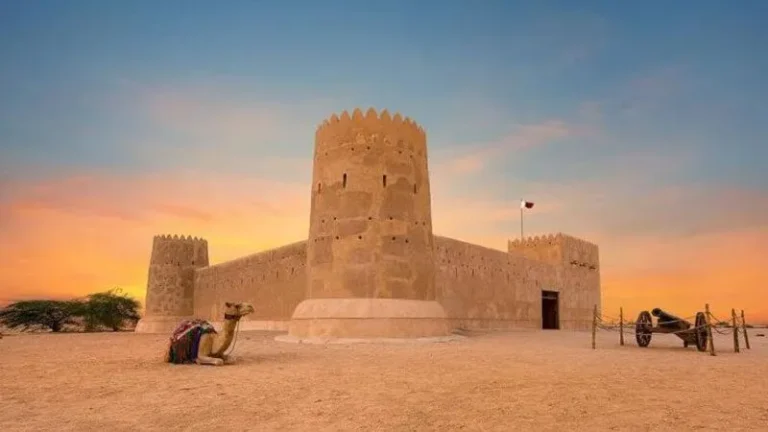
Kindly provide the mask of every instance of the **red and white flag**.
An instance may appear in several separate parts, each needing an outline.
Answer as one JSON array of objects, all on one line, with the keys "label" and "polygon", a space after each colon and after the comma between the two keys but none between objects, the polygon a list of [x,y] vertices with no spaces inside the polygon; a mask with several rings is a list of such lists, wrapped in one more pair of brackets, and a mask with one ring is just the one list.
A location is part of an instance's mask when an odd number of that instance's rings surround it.
[{"label": "red and white flag", "polygon": [[534,204],[533,202],[522,200],[521,203],[521,209],[524,208],[528,209],[533,208]]}]

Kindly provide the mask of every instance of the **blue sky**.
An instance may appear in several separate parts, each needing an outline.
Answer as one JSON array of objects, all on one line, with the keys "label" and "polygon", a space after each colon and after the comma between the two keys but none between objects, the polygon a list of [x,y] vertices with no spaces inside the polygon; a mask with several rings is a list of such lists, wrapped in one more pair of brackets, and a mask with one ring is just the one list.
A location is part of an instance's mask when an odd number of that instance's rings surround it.
[{"label": "blue sky", "polygon": [[[0,50],[4,65],[0,74],[2,144],[14,156],[32,163],[55,156],[63,164],[116,163],[117,151],[109,146],[130,122],[113,101],[136,88],[218,86],[235,95],[290,103],[310,98],[337,99],[339,110],[358,105],[386,107],[408,113],[435,132],[432,147],[455,146],[496,138],[515,124],[575,116],[581,103],[598,102],[614,133],[633,136],[635,142],[620,143],[626,147],[664,150],[671,145],[694,145],[706,150],[709,156],[699,166],[713,176],[765,187],[758,160],[765,159],[766,117],[764,78],[768,65],[762,45],[768,41],[768,32],[758,24],[768,16],[768,6],[759,1],[731,3],[707,1],[658,2],[533,2],[487,1],[479,8],[474,2],[228,1],[215,6],[203,1],[125,2],[77,1],[4,2],[0,9]],[[480,105],[496,112],[499,120],[483,127],[457,125],[455,120]],[[653,105],[640,121],[625,118],[626,111],[643,102]],[[648,80],[648,90],[629,88],[633,82]],[[289,152],[297,146],[286,142],[281,151]]]},{"label": "blue sky", "polygon": [[[130,186],[163,176],[188,179],[184,200],[230,180],[268,182],[282,192],[245,190],[233,201],[256,195],[294,209],[297,220],[304,219],[315,126],[332,113],[360,106],[399,111],[423,125],[428,132],[436,231],[500,248],[517,228],[517,200],[523,196],[538,203],[529,225],[532,232],[564,231],[600,242],[608,270],[616,274],[684,264],[693,260],[695,244],[670,263],[653,258],[670,237],[684,241],[736,231],[750,239],[765,235],[768,210],[768,109],[765,104],[768,69],[768,2],[679,1],[675,2],[555,1],[356,1],[28,1],[0,1],[0,215],[0,233],[43,231],[12,209],[82,210],[86,198],[109,196],[109,211],[91,201],[90,215],[139,212],[152,192]],[[66,193],[55,188],[83,175],[99,180]],[[625,251],[632,240],[643,243],[641,260]],[[297,226],[275,242],[303,236],[302,225]],[[33,249],[36,241],[20,235],[17,241]],[[751,251],[738,241],[736,255]]]}]

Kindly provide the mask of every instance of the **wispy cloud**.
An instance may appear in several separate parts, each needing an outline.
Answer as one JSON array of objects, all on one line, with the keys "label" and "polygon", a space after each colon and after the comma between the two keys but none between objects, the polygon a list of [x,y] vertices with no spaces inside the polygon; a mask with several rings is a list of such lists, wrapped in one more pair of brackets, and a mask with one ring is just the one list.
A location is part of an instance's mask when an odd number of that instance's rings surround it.
[{"label": "wispy cloud", "polygon": [[495,158],[513,152],[519,153],[536,147],[560,142],[571,138],[588,136],[596,131],[587,125],[572,123],[557,119],[551,119],[540,123],[520,125],[509,133],[494,141],[458,148],[452,149],[439,155],[441,157],[433,164],[436,175],[470,174],[482,171]]},{"label": "wispy cloud", "polygon": [[197,169],[245,173],[252,172],[283,178],[287,172],[306,173],[311,165],[314,131],[318,124],[339,106],[340,101],[319,97],[286,101],[252,93],[245,96],[225,86],[194,86],[177,88],[161,87],[135,89],[137,95],[129,98],[136,112],[147,125],[148,131],[139,134],[130,145],[134,155],[147,166],[166,166],[172,169]]},{"label": "wispy cloud", "polygon": [[667,112],[672,106],[681,102],[685,93],[692,90],[696,84],[685,65],[681,63],[665,64],[639,72],[627,82],[621,83],[599,101],[605,112],[609,112],[614,119],[619,118],[635,121],[655,116],[662,112]]},{"label": "wispy cloud", "polygon": [[241,148],[249,143],[257,145],[278,138],[285,131],[286,107],[276,104],[232,100],[221,95],[200,95],[167,90],[145,94],[147,113],[152,121],[170,130],[193,137],[196,141],[204,141],[229,149]]}]

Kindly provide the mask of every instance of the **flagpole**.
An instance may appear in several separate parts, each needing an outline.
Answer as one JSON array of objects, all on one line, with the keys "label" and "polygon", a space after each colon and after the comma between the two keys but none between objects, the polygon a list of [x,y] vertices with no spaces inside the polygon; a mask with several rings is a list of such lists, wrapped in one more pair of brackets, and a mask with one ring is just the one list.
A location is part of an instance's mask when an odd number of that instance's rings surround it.
[{"label": "flagpole", "polygon": [[524,204],[523,206],[523,201],[521,198],[520,205],[520,224],[521,242],[524,238],[523,229],[523,210]]}]

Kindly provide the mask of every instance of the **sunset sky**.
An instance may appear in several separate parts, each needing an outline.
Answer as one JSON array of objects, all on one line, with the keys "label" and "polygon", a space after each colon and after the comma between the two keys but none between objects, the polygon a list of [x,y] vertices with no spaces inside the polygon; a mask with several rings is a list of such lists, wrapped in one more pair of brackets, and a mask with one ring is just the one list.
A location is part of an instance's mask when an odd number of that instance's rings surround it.
[{"label": "sunset sky", "polygon": [[152,236],[169,232],[208,238],[213,263],[307,238],[313,131],[330,114],[357,107],[396,110],[418,121],[428,132],[434,233],[505,250],[507,239],[519,237],[519,199],[536,203],[526,216],[526,235],[562,231],[600,244],[604,313],[617,316],[620,305],[633,319],[639,310],[661,307],[687,317],[711,303],[714,314],[723,318],[734,308],[746,310],[748,321],[768,321],[768,54],[768,1],[731,2],[461,1],[31,1],[0,2],[0,303],[25,298],[78,296],[120,286],[143,301]]}]

